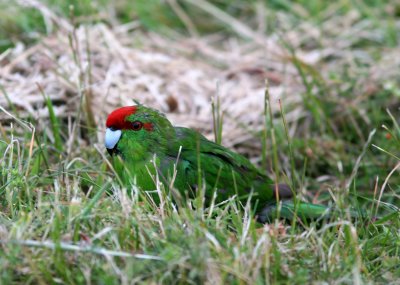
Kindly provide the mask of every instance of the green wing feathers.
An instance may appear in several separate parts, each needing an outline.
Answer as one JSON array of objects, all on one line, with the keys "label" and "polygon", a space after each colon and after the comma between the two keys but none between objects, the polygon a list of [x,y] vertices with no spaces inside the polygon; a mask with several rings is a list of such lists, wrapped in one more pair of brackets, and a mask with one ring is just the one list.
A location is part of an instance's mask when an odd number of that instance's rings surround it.
[{"label": "green wing feathers", "polygon": [[263,201],[270,201],[273,197],[273,193],[272,189],[273,181],[257,169],[244,157],[222,146],[208,140],[203,136],[192,129],[180,128],[176,128],[177,140],[181,147],[180,160],[186,165],[184,178],[190,181],[193,185],[197,185],[198,181],[198,177],[197,173],[199,166],[201,170],[204,181],[206,184],[206,195],[211,196],[215,190],[218,192],[218,200],[224,200],[236,194],[240,198],[247,199],[250,194]]}]

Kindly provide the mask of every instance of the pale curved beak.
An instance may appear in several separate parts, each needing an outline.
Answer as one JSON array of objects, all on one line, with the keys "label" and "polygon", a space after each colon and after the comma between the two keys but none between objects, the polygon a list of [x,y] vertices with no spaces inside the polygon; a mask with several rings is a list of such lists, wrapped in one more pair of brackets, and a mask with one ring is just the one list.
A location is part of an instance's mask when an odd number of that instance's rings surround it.
[{"label": "pale curved beak", "polygon": [[109,128],[106,129],[105,140],[105,146],[109,152],[113,150],[119,141],[122,134],[122,131],[120,130],[113,130]]}]

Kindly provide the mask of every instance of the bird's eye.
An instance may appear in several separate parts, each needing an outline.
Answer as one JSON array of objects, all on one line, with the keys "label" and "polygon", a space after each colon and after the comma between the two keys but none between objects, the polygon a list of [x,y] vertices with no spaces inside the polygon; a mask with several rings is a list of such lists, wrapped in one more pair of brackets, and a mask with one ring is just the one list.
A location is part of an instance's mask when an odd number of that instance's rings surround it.
[{"label": "bird's eye", "polygon": [[143,126],[142,122],[138,121],[136,121],[132,123],[132,129],[136,131],[140,130]]}]

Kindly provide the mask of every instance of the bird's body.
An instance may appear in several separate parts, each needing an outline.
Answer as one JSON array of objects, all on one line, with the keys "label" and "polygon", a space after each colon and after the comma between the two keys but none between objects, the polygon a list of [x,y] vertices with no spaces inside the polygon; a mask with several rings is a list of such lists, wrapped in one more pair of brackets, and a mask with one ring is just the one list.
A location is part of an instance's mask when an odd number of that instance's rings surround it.
[{"label": "bird's body", "polygon": [[[277,196],[281,198],[288,198],[292,192],[287,186],[282,184],[276,185],[270,178],[260,171],[246,158],[220,145],[208,140],[198,132],[188,128],[174,127],[164,115],[153,109],[139,105],[119,108],[111,113],[107,119],[106,148],[112,154],[117,154],[119,158],[119,168],[124,169],[122,176],[127,181],[134,181],[138,187],[144,190],[156,190],[155,176],[165,185],[179,191],[182,197],[193,197],[201,184],[205,190],[205,198],[209,201],[215,195],[216,202],[221,202],[234,196],[245,201],[251,196],[255,212],[259,214],[260,220],[264,221],[273,215],[272,210],[277,200]],[[322,215],[327,208],[312,204],[300,203],[297,208],[305,217],[313,218]],[[285,210],[294,211],[293,203],[286,202]]]}]

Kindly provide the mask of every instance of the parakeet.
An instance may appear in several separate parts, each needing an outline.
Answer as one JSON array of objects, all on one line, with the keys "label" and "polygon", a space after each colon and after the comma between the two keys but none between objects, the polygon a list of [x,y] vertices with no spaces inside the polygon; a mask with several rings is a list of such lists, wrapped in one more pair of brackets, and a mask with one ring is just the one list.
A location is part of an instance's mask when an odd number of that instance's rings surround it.
[{"label": "parakeet", "polygon": [[253,165],[247,158],[209,140],[193,129],[181,127],[174,127],[164,115],[156,110],[142,105],[123,107],[115,110],[109,115],[106,121],[105,146],[110,154],[119,157],[114,162],[123,164],[123,173],[124,179],[135,183],[141,189],[147,191],[156,189],[154,177],[158,174],[158,179],[172,191],[171,187],[184,197],[194,197],[199,189],[199,184],[203,184],[204,194],[206,201],[210,201],[215,195],[216,202],[224,201],[234,196],[245,202],[250,198],[255,213],[260,222],[265,222],[275,217],[277,202],[281,200],[280,217],[291,219],[296,211],[297,216],[308,219],[317,218],[325,214],[329,210],[325,206],[292,201],[292,191],[286,184],[277,184]]}]

